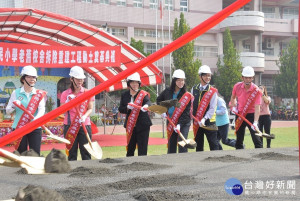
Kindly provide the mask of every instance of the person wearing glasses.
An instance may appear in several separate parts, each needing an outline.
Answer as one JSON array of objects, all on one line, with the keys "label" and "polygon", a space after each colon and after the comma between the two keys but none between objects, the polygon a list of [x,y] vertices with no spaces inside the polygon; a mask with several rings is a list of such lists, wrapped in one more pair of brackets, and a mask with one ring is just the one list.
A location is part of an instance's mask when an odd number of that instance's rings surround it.
[{"label": "person wearing glasses", "polygon": [[[37,89],[34,87],[37,81],[37,71],[34,67],[29,65],[22,68],[20,80],[22,87],[15,90],[12,93],[6,108],[6,113],[9,114],[16,112],[14,120],[12,127],[13,130],[18,129],[29,123],[34,120],[39,118],[45,114],[45,97],[47,92]],[[42,135],[42,131],[41,127],[39,127],[14,142],[15,148],[20,154],[28,150],[28,146],[40,156],[41,143]],[[19,105],[23,105],[34,117],[34,119],[32,119],[24,112],[15,105],[14,102]]]}]

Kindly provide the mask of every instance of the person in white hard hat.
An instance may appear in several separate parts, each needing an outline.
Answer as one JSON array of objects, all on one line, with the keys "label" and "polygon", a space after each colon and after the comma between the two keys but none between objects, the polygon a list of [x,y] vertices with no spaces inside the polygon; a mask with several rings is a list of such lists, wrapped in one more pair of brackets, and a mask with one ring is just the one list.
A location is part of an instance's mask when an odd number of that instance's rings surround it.
[{"label": "person in white hard hat", "polygon": [[[177,99],[180,103],[180,107],[173,106],[168,109],[167,113],[162,114],[163,119],[167,114],[176,126],[174,129],[169,122],[167,126],[168,148],[168,153],[177,153],[177,144],[181,139],[177,132],[181,132],[187,140],[189,130],[191,123],[190,110],[191,106],[192,94],[187,91],[185,83],[185,79],[186,79],[184,71],[180,69],[178,69],[173,72],[171,86],[166,88],[157,98],[156,102],[159,105],[161,101],[164,101]],[[178,146],[178,152],[183,153],[187,152],[187,148]]]},{"label": "person in white hard hat", "polygon": [[[82,127],[80,126],[83,121],[86,128],[91,139],[92,139],[91,128],[91,121],[89,116],[92,112],[95,99],[94,97],[90,98],[90,99],[83,102],[78,106],[76,106],[80,111],[80,116],[77,112],[76,108],[73,108],[65,113],[64,126],[64,134],[65,138],[69,140],[71,143],[70,145],[66,145],[66,150],[68,157],[69,161],[77,160],[78,146],[79,148],[82,160],[90,160],[91,156],[89,152],[84,148],[84,144],[88,143],[86,136]],[[70,69],[70,76],[71,84],[70,88],[64,91],[61,96],[61,106],[67,103],[73,99],[85,93],[87,89],[83,87],[84,81],[86,77],[82,68],[78,66],[75,66]],[[79,121],[75,120],[79,119]]]},{"label": "person in white hard hat", "polygon": [[[31,121],[32,121],[22,110],[15,106],[14,102],[19,105],[22,105],[34,115],[34,120],[44,115],[45,111],[45,97],[47,93],[43,90],[39,90],[34,87],[37,81],[37,70],[32,66],[24,66],[21,71],[21,75],[20,80],[22,87],[15,90],[12,93],[6,108],[6,113],[10,114],[16,110],[14,121],[12,126],[13,130],[20,128]],[[40,154],[42,131],[40,127],[25,135],[20,139],[15,142],[15,147],[17,151],[21,154],[27,150],[28,144],[30,149],[34,150],[39,156]]]},{"label": "person in white hard hat", "polygon": [[210,67],[206,65],[202,65],[199,69],[198,73],[199,75],[200,83],[196,85],[192,88],[191,92],[195,98],[193,104],[193,115],[197,120],[193,120],[193,129],[196,143],[197,143],[196,151],[204,151],[204,133],[206,137],[209,144],[210,150],[218,150],[219,146],[218,145],[217,134],[217,130],[208,130],[205,126],[214,126],[216,123],[216,118],[217,96],[217,89],[211,86],[210,82],[212,74]]},{"label": "person in white hard hat", "polygon": [[[137,145],[138,151],[138,156],[147,155],[148,144],[150,129],[152,123],[147,110],[148,106],[151,105],[149,93],[143,90],[140,90],[141,82],[140,76],[137,72],[127,77],[127,85],[129,89],[123,93],[122,92],[119,109],[118,107],[119,112],[126,115],[124,126],[126,128],[127,144],[127,150],[126,157],[134,156],[134,153]],[[132,103],[140,107],[134,107],[128,104]]]},{"label": "person in white hard hat", "polygon": [[235,148],[238,149],[244,149],[243,143],[244,139],[246,125],[249,128],[251,135],[255,148],[263,148],[262,143],[259,136],[256,136],[254,129],[258,129],[258,121],[260,114],[260,109],[261,99],[262,93],[256,85],[252,82],[254,78],[255,74],[254,69],[250,66],[245,66],[242,71],[242,82],[239,82],[234,85],[231,97],[230,104],[231,109],[236,113],[239,113],[252,123],[255,128],[253,128],[244,121],[240,120],[242,119],[238,117],[235,118],[237,119],[235,123],[236,136],[237,138]]}]

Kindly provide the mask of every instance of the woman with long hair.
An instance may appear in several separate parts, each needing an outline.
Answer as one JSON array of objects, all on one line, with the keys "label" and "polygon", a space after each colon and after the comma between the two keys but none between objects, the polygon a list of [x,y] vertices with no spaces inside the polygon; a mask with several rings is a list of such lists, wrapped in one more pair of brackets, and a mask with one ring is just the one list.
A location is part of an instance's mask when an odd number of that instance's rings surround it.
[{"label": "woman with long hair", "polygon": [[[90,160],[91,156],[89,152],[83,146],[88,143],[88,140],[81,125],[82,121],[91,139],[91,121],[89,116],[92,112],[95,98],[93,97],[83,102],[78,106],[76,106],[81,114],[78,114],[76,108],[71,109],[65,113],[64,126],[64,134],[65,138],[69,140],[72,144],[68,144],[66,150],[68,157],[69,161],[77,160],[78,146],[79,148],[82,160]],[[84,81],[86,77],[82,68],[78,66],[75,66],[70,69],[70,76],[71,84],[70,88],[64,91],[61,96],[61,106],[73,99],[85,93],[87,89],[83,87]]]},{"label": "woman with long hair", "polygon": [[[172,128],[172,124],[168,124],[167,128],[168,138],[168,153],[177,153],[177,144],[180,139],[177,132],[181,132],[186,139],[188,135],[191,123],[190,110],[191,106],[192,94],[187,91],[185,83],[185,72],[179,69],[174,71],[172,78],[171,86],[165,89],[157,98],[156,101],[158,105],[162,101],[170,100],[174,99],[178,99],[179,103],[180,103],[180,107],[175,107],[173,106],[168,109],[167,113],[162,115],[163,119],[167,115],[168,115],[173,122],[176,128]],[[179,146],[178,152],[181,153],[187,152],[187,148]]]},{"label": "woman with long hair", "polygon": [[[270,134],[271,124],[271,116],[269,106],[271,102],[271,98],[268,95],[266,87],[262,85],[259,85],[259,88],[262,93],[263,93],[262,98],[260,109],[260,114],[258,124],[259,122],[258,128],[259,126],[259,130],[263,132],[263,128],[266,134]],[[271,139],[267,139],[267,148],[270,148],[271,146]],[[263,138],[261,138],[262,144],[263,142]]]}]

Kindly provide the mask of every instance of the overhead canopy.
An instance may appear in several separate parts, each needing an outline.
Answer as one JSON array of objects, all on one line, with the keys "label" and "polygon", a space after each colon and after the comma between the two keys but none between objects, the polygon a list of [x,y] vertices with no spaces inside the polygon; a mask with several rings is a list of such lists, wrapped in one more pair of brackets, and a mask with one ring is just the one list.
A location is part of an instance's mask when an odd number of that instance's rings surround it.
[{"label": "overhead canopy", "polygon": [[[107,80],[138,62],[145,57],[132,47],[119,39],[96,27],[75,19],[60,15],[36,9],[18,8],[0,8],[0,40],[10,42],[54,46],[121,46],[121,66],[109,66],[101,68],[94,66],[83,68],[101,83]],[[142,84],[148,86],[162,83],[162,72],[155,65],[151,64],[138,71],[141,77]],[[123,81],[115,84],[108,89],[108,91],[112,91],[126,88],[127,86],[124,80]]]}]

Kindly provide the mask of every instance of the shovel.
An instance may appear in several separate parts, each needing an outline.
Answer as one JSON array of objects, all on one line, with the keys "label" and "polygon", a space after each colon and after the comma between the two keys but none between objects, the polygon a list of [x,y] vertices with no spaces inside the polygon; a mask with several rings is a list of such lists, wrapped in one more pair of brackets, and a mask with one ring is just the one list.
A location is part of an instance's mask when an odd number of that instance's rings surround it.
[{"label": "shovel", "polygon": [[[97,159],[102,159],[102,154],[103,156],[102,150],[100,146],[97,142],[91,142],[91,140],[84,124],[84,122],[81,122],[82,127],[87,138],[88,142],[88,144],[84,144],[85,149],[94,157]],[[81,119],[81,115],[78,108],[76,107],[75,107],[77,112]]]},{"label": "shovel", "polygon": [[[178,142],[179,145],[183,147],[189,148],[190,149],[194,149],[197,145],[197,143],[192,139],[188,139],[187,141],[180,131],[178,131],[178,134],[182,140],[183,141]],[[160,105],[152,105],[147,108],[147,110],[160,114],[167,112],[167,108]],[[140,108],[139,109],[142,107],[136,105],[132,103],[127,103],[130,105],[136,108]],[[170,122],[173,127],[174,129],[175,127],[175,125],[174,124],[168,116],[167,117],[168,121]]]},{"label": "shovel", "polygon": [[269,139],[275,139],[275,135],[274,134],[270,134],[262,133],[259,129],[255,129],[257,128],[249,121],[243,116],[239,114],[234,111],[231,111],[239,117],[243,119],[243,121],[244,121],[249,125],[250,125],[252,129],[257,133],[254,134],[260,137],[263,137]]},{"label": "shovel", "polygon": [[[197,147],[197,143],[192,139],[185,139],[185,138],[180,131],[181,130],[177,130],[177,132],[176,132],[180,137],[183,140],[177,143],[179,144],[179,145],[183,147],[190,148],[188,149],[193,149]],[[176,127],[172,121],[169,116],[166,116],[166,117],[174,129],[175,127],[176,129]]]},{"label": "shovel", "polygon": [[[62,138],[53,134],[49,129],[44,126],[41,126],[45,131],[48,137],[49,137],[58,141],[68,144],[70,144],[70,141],[64,138]],[[15,100],[14,102],[12,103],[23,111],[30,116],[31,120],[32,119],[35,117],[22,105],[17,104]]]},{"label": "shovel", "polygon": [[[217,131],[218,129],[218,128],[215,124],[211,124],[213,125],[205,126],[201,127],[207,130],[213,131]],[[196,121],[199,122],[199,121],[196,117],[191,114],[192,118]]]},{"label": "shovel", "polygon": [[[10,152],[0,148],[0,154],[1,156],[10,160],[17,164],[26,170],[28,174],[45,174],[45,170],[44,166],[45,162],[45,158],[43,157],[39,157],[23,156],[19,156]],[[15,167],[15,163],[14,165],[12,165],[13,163],[10,164],[10,162],[3,161],[3,159],[0,161],[4,162],[0,164],[6,165],[8,164],[13,166],[10,167]]]}]

